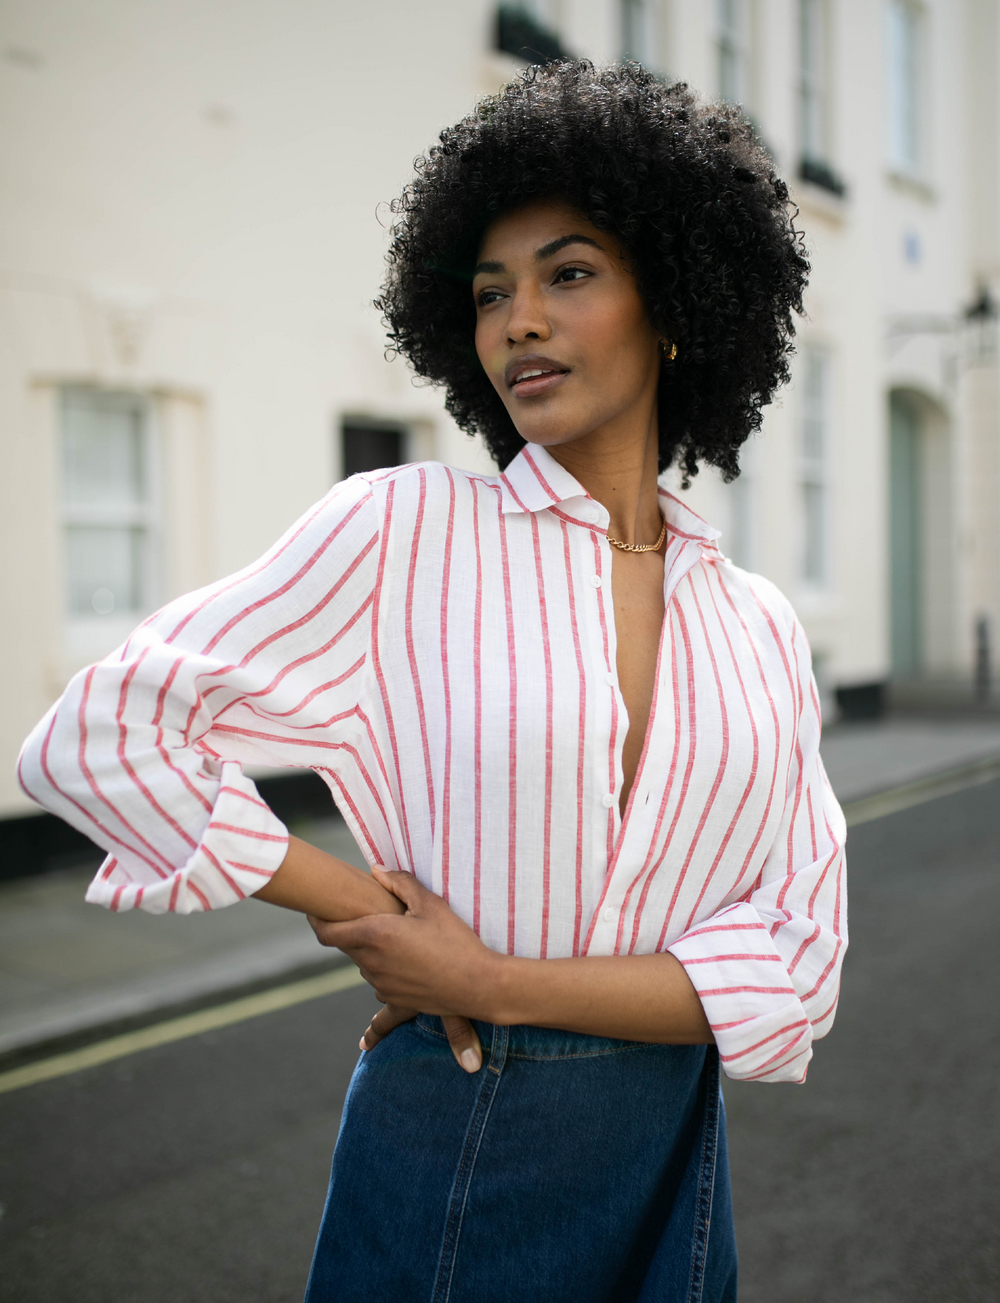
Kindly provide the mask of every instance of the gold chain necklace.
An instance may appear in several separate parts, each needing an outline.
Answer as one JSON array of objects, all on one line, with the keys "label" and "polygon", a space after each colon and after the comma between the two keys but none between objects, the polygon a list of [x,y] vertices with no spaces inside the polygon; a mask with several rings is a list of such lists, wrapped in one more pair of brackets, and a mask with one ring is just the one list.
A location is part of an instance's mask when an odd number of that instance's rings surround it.
[{"label": "gold chain necklace", "polygon": [[661,531],[655,543],[647,545],[640,545],[628,544],[607,535],[608,542],[622,551],[633,553],[642,553],[656,551],[662,546],[667,532],[667,525],[664,519]]}]

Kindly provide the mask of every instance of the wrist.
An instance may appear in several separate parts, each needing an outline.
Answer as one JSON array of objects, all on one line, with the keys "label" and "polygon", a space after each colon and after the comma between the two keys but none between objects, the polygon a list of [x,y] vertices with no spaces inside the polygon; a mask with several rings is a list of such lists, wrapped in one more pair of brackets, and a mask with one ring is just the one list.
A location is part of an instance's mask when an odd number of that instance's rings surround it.
[{"label": "wrist", "polygon": [[483,976],[482,988],[485,997],[484,1020],[499,1025],[514,1025],[525,1021],[524,992],[525,966],[537,962],[491,951]]}]

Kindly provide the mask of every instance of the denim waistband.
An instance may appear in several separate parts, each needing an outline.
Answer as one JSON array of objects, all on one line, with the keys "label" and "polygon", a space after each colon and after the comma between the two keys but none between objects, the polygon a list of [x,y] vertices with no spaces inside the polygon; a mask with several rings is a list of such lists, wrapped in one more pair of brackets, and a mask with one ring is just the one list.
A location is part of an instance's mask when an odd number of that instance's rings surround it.
[{"label": "denim waistband", "polygon": [[[499,1026],[474,1019],[473,1024],[479,1037],[484,1054],[488,1059],[495,1043],[506,1033],[506,1058],[539,1060],[576,1059],[639,1051],[670,1053],[680,1047],[594,1036],[577,1032],[524,1025]],[[442,1020],[436,1016],[420,1014],[415,1021],[422,1031],[447,1040]]]}]

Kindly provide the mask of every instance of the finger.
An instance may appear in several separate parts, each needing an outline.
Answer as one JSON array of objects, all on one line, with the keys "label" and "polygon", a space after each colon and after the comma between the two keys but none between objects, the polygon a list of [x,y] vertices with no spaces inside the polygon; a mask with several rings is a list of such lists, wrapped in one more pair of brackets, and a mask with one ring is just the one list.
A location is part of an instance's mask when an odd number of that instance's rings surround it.
[{"label": "finger", "polygon": [[382,885],[406,905],[407,909],[416,912],[419,906],[423,904],[426,898],[432,894],[423,887],[412,873],[387,870],[383,866],[377,865],[372,867],[372,876]]},{"label": "finger", "polygon": [[326,930],[331,926],[330,922],[313,915],[307,915],[307,920],[315,935],[320,944],[332,946],[334,943],[327,939],[327,934]]},{"label": "finger", "polygon": [[470,1021],[465,1017],[445,1015],[442,1020],[451,1048],[460,1066],[468,1073],[476,1073],[482,1067],[482,1049],[477,1035]]},{"label": "finger", "polygon": [[315,935],[324,946],[335,947],[346,951],[357,950],[377,940],[378,934],[388,915],[366,915],[356,919],[337,922],[319,920],[311,921]]},{"label": "finger", "polygon": [[393,1030],[400,1025],[416,1017],[417,1011],[403,1006],[387,1004],[384,1008],[378,1011],[367,1028],[361,1040],[359,1048],[363,1050],[370,1050]]}]

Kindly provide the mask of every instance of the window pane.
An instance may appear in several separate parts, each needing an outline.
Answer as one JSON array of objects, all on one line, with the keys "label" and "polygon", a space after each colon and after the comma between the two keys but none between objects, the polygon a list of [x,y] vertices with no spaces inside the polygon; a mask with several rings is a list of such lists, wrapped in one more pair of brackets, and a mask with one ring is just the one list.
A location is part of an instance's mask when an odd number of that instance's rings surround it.
[{"label": "window pane", "polygon": [[718,0],[718,56],[719,94],[722,99],[734,103],[740,103],[744,97],[744,77],[742,40],[743,36],[742,25],[741,0]]},{"label": "window pane", "polygon": [[62,451],[64,496],[67,505],[93,507],[126,507],[139,505],[147,501],[148,491],[142,407],[138,402],[125,395],[70,393],[64,398]]},{"label": "window pane", "polygon": [[903,0],[891,0],[887,16],[888,23],[887,40],[889,64],[888,73],[889,113],[889,144],[891,161],[901,168],[915,168],[919,162],[919,74],[918,25],[919,17],[915,9]]},{"label": "window pane", "polygon": [[802,404],[801,453],[805,459],[820,462],[824,454],[825,389],[825,359],[817,353],[806,353]]},{"label": "window pane", "polygon": [[804,483],[802,487],[805,529],[804,545],[803,574],[806,581],[820,584],[825,578],[825,495],[823,485],[814,483]]},{"label": "window pane", "polygon": [[342,430],[343,472],[345,478],[357,473],[401,465],[404,459],[403,446],[403,427],[388,424],[384,427],[356,426],[345,422]]},{"label": "window pane", "polygon": [[825,131],[823,9],[822,0],[800,0],[801,111],[802,152],[805,159],[824,160],[827,154]]},{"label": "window pane", "polygon": [[647,0],[621,0],[622,38],[622,57],[634,60],[646,67],[652,67],[655,62],[653,47],[651,3]]},{"label": "window pane", "polygon": [[134,613],[141,610],[141,578],[145,531],[140,528],[109,526],[71,526],[66,531],[67,606],[70,614],[82,616]]}]

